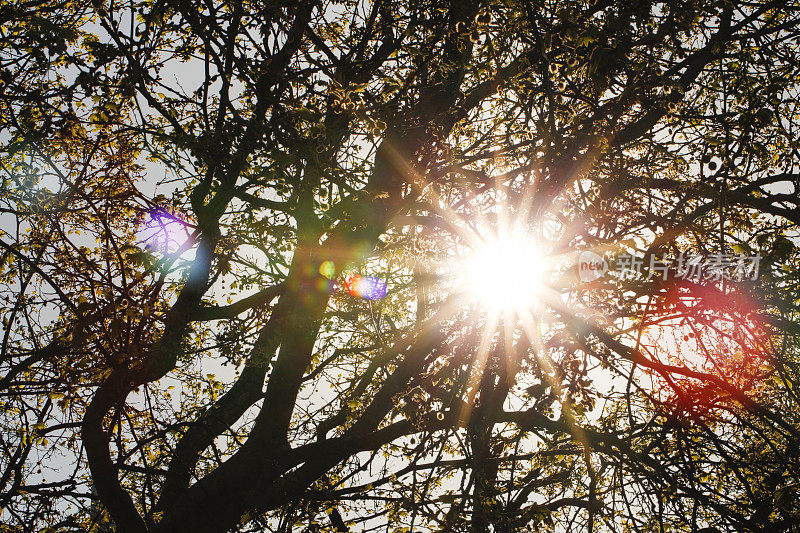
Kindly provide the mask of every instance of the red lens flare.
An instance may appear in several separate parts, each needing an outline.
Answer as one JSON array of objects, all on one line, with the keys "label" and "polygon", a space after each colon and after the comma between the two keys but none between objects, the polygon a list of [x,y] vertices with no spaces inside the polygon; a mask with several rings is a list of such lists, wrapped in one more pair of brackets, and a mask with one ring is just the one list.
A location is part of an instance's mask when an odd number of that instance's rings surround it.
[{"label": "red lens flare", "polygon": [[349,277],[345,282],[344,287],[347,292],[353,296],[370,300],[377,300],[386,296],[387,292],[387,286],[385,282],[377,278],[368,276],[363,276],[356,274]]},{"label": "red lens flare", "polygon": [[771,372],[772,351],[770,334],[753,301],[739,294],[727,293],[714,286],[700,287],[672,287],[643,321],[639,343],[639,352],[646,358],[658,364],[667,365],[706,376],[688,376],[677,370],[666,375],[651,369],[649,387],[655,400],[667,405],[680,406],[695,414],[706,413],[716,408],[726,408],[732,406],[731,387],[745,394],[752,392]]}]

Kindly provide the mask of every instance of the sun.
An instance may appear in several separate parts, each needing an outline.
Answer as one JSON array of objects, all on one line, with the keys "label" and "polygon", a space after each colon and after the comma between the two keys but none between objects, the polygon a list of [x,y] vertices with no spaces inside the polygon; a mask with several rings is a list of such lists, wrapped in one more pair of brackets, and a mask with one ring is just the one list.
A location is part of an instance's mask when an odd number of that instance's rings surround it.
[{"label": "sun", "polygon": [[474,247],[465,264],[466,272],[467,290],[475,301],[495,311],[509,312],[514,311],[521,312],[529,309],[542,299],[547,274],[545,253],[533,237],[522,234],[512,234],[507,236],[499,236],[482,242]]}]

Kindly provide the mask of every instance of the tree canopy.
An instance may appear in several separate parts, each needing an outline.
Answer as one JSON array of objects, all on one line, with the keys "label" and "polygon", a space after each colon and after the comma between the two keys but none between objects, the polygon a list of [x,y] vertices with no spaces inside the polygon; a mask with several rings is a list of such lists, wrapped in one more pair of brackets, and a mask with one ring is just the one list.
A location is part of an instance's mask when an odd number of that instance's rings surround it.
[{"label": "tree canopy", "polygon": [[[637,531],[799,531],[800,358],[797,342],[798,295],[800,6],[797,1],[414,0],[386,1],[17,0],[0,5],[0,332],[0,513],[3,531],[386,531],[396,532]],[[710,272],[687,277],[688,257],[703,258]],[[583,276],[585,256],[609,271]],[[742,272],[742,257],[758,260]]]}]

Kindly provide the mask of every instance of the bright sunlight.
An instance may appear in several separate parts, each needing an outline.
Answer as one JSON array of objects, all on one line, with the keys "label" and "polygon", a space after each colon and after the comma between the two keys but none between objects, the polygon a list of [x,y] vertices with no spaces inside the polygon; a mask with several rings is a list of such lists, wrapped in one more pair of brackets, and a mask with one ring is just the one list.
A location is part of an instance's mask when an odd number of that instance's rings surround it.
[{"label": "bright sunlight", "polygon": [[467,262],[467,284],[471,296],[482,304],[496,311],[519,311],[531,308],[542,296],[546,273],[546,262],[542,250],[532,238],[524,235],[512,235],[486,241],[476,247]]}]

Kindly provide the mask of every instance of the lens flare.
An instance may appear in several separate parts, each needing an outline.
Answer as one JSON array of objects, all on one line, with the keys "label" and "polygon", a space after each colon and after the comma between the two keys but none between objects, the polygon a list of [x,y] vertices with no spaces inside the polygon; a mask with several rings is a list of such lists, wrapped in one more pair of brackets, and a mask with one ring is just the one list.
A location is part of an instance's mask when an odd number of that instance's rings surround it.
[{"label": "lens flare", "polygon": [[162,209],[155,209],[148,214],[148,218],[139,231],[139,236],[146,244],[148,249],[152,250],[156,250],[166,254],[173,252],[181,247],[190,237],[189,227],[181,218],[178,214]]},{"label": "lens flare", "polygon": [[356,274],[346,279],[344,288],[351,295],[368,300],[378,300],[384,298],[387,293],[387,283],[378,278],[369,276],[363,276]]},{"label": "lens flare", "polygon": [[[718,287],[709,286],[687,289],[676,289],[669,291],[662,301],[657,304],[652,315],[643,325],[638,348],[648,360],[716,377],[729,385],[746,392],[758,387],[761,382],[770,376],[773,348],[769,329],[760,316],[756,304],[740,294],[726,293]],[[689,376],[674,374],[667,380],[655,370],[651,375],[650,392],[656,399],[668,405],[690,402],[693,412],[699,413],[715,407],[730,404],[730,395],[717,385]]]}]

